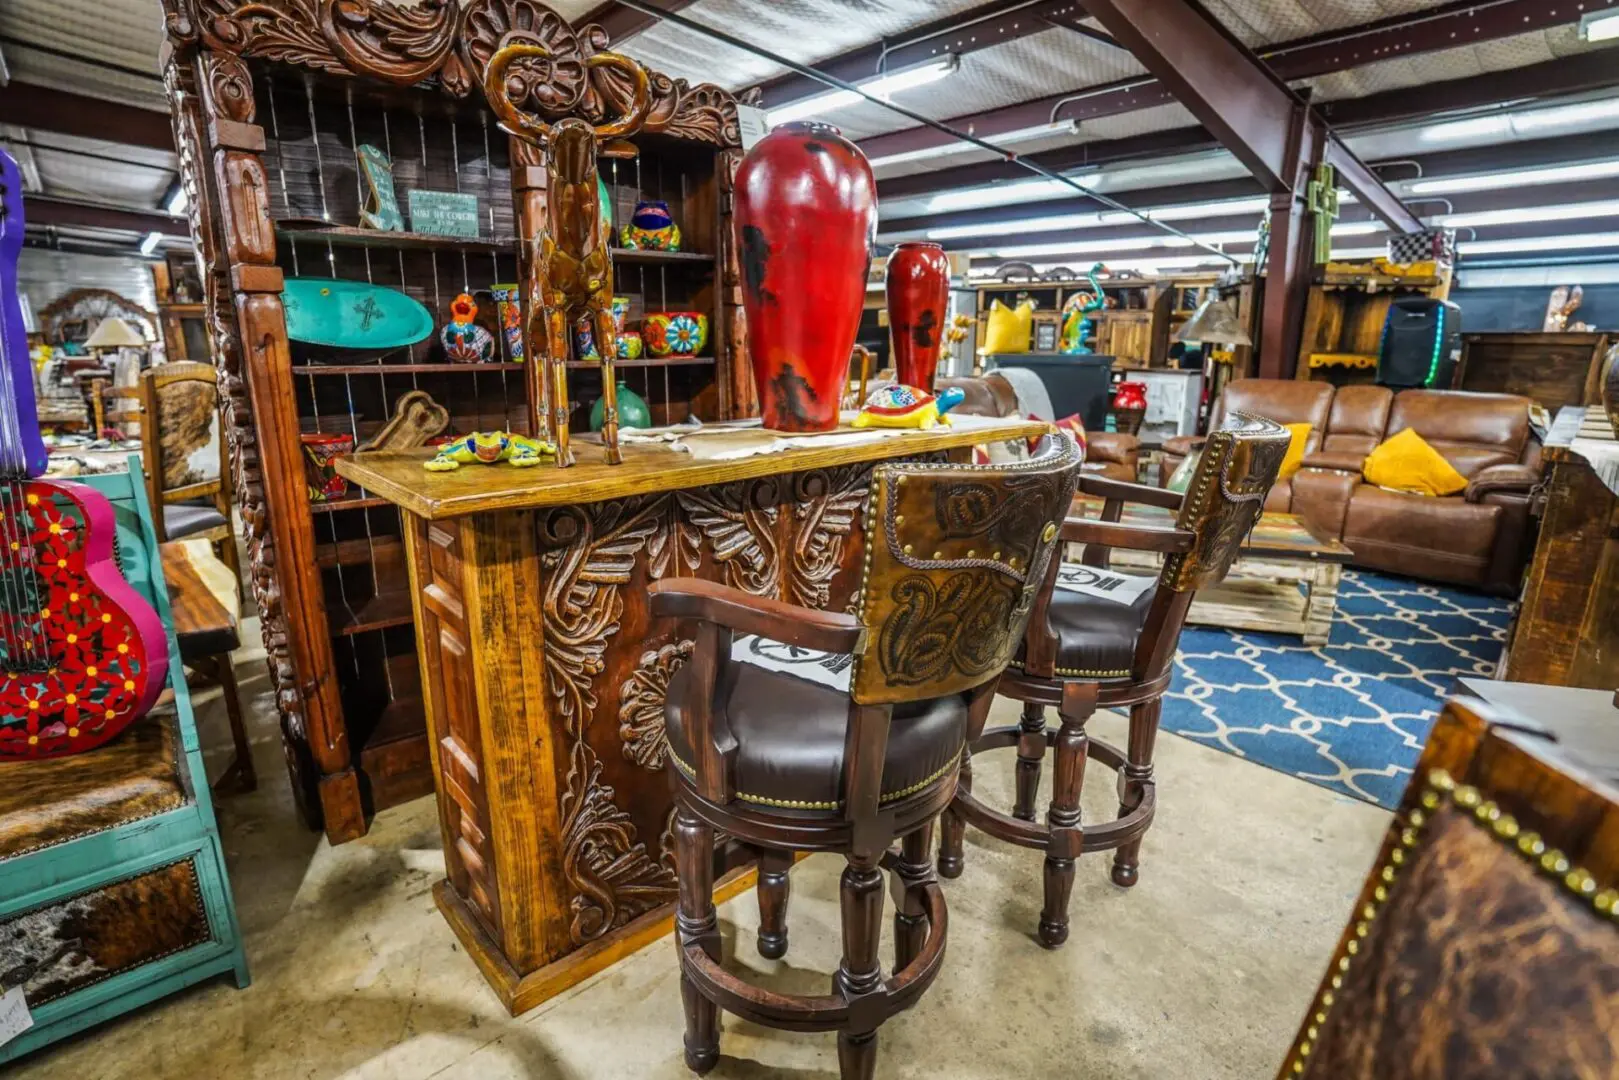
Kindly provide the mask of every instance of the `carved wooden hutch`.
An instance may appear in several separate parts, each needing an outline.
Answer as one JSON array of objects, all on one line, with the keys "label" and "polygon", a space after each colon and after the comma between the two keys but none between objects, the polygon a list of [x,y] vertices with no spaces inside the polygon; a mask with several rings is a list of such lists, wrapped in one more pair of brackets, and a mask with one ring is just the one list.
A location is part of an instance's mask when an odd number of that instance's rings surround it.
[{"label": "carved wooden hutch", "polygon": [[[338,843],[363,834],[374,811],[433,790],[399,512],[361,488],[331,502],[310,500],[301,434],[348,433],[361,445],[385,425],[399,395],[421,389],[449,410],[451,433],[501,427],[532,431],[539,367],[501,353],[501,363],[446,364],[435,335],[407,349],[333,352],[288,340],[282,297],[286,277],[355,278],[400,290],[426,305],[441,326],[457,293],[471,291],[485,308],[479,318],[500,337],[487,288],[523,280],[525,257],[545,219],[544,169],[529,147],[498,129],[480,91],[483,67],[498,47],[517,41],[543,45],[552,55],[513,70],[525,85],[521,107],[550,119],[573,115],[598,123],[621,108],[626,89],[607,68],[586,70],[585,58],[608,48],[599,26],[576,28],[535,0],[426,0],[415,6],[366,0],[164,0],[168,34],[164,68],[201,274],[211,347],[227,400],[236,486],[294,791],[306,818]],[[707,356],[619,363],[620,378],[647,399],[657,422],[753,415],[757,409],[743,343],[737,261],[729,225],[731,180],[741,156],[735,99],[722,89],[652,73],[653,106],[633,159],[601,162],[620,224],[640,198],[665,199],[686,236],[682,252],[615,251],[616,291],[631,298],[631,311],[702,310],[711,318]],[[388,153],[402,211],[412,188],[474,195],[480,214],[477,239],[360,229],[356,147],[370,143]],[[574,427],[583,427],[600,384],[594,363],[572,360]]]}]

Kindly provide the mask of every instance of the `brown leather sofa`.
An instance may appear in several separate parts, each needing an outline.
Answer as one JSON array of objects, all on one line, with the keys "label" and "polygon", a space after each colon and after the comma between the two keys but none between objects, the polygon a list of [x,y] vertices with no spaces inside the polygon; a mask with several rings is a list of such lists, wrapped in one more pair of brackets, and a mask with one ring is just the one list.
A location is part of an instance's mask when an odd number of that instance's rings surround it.
[{"label": "brown leather sofa", "polygon": [[[1421,390],[1394,391],[1369,384],[1338,388],[1316,381],[1245,379],[1231,382],[1213,408],[1211,426],[1219,426],[1228,410],[1263,416],[1281,423],[1309,422],[1312,428],[1301,469],[1289,480],[1278,481],[1267,500],[1265,510],[1297,513],[1354,551],[1354,565],[1516,595],[1530,547],[1529,492],[1539,476],[1540,444],[1528,424],[1528,399],[1513,395]],[[1381,442],[1407,428],[1414,429],[1470,481],[1461,495],[1439,498],[1389,491],[1367,484],[1360,475],[1365,456]],[[1161,477],[1165,481],[1199,440],[1189,437],[1166,439]]]},{"label": "brown leather sofa", "polygon": [[[1086,461],[1083,469],[1087,475],[1100,475],[1110,479],[1132,483],[1137,482],[1140,444],[1138,437],[1122,433],[1086,431]],[[955,411],[963,414],[997,417],[1019,416],[1017,396],[1010,383],[993,372],[983,376],[939,377],[936,381],[936,389],[959,388],[967,395]]]}]

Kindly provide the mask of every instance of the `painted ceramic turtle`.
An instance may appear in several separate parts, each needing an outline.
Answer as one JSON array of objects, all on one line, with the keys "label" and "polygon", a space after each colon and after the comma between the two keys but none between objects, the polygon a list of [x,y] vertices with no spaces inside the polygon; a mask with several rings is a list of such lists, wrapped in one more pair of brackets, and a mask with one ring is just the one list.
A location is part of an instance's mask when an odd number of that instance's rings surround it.
[{"label": "painted ceramic turtle", "polygon": [[948,388],[935,395],[915,387],[893,383],[878,388],[870,394],[865,405],[853,421],[853,427],[905,428],[930,429],[940,424],[950,424],[949,417],[942,415],[965,399],[964,391],[958,388]]}]

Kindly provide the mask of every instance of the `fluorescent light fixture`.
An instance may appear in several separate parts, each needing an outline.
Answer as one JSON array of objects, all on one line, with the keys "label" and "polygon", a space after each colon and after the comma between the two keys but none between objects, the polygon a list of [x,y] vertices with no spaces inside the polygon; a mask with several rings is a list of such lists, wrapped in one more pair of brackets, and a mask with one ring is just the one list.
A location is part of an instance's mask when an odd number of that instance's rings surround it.
[{"label": "fluorescent light fixture", "polygon": [[[1135,215],[1120,211],[1111,211],[1103,213],[1091,212],[1067,214],[1013,221],[994,222],[936,228],[926,231],[927,240],[944,240],[988,236],[1074,230],[1113,224],[1125,224],[1140,221]],[[1255,197],[1154,208],[1143,212],[1149,220],[1170,221],[1260,213],[1269,206],[1268,196]],[[962,192],[952,192],[945,195],[970,194]]]},{"label": "fluorescent light fixture", "polygon": [[1459,252],[1466,255],[1476,255],[1552,251],[1609,247],[1619,247],[1619,232],[1557,236],[1463,242],[1458,245]]},{"label": "fluorescent light fixture", "polygon": [[1611,10],[1599,12],[1589,12],[1580,19],[1578,34],[1581,39],[1592,42],[1598,42],[1619,38],[1619,11]]},{"label": "fluorescent light fixture", "polygon": [[1434,219],[1436,224],[1451,228],[1492,226],[1619,216],[1619,199],[1536,207],[1523,207],[1499,210],[1442,215]]},{"label": "fluorescent light fixture", "polygon": [[[1051,179],[1033,179],[996,185],[991,187],[943,192],[930,198],[926,205],[926,212],[933,213],[997,206],[1015,202],[1036,201],[1073,192],[1074,188],[1062,181]],[[1083,187],[1089,177],[1072,178]]]},{"label": "fluorescent light fixture", "polygon": [[[856,83],[866,93],[886,100],[894,94],[929,84],[949,76],[959,68],[959,59],[954,53],[930,62]],[[865,100],[861,94],[840,89],[810,96],[769,111],[767,115],[767,124],[772,127],[783,123],[805,119],[850,106]]]},{"label": "fluorescent light fixture", "polygon": [[[1190,269],[1206,266],[1226,266],[1228,261],[1213,255],[1193,255],[1164,257],[1153,256],[1136,259],[1106,260],[1106,271],[1116,274],[1123,271],[1136,272],[1145,272],[1143,268],[1150,268],[1154,270],[1169,270]],[[1037,263],[1032,265],[1037,274],[1060,268],[1066,268],[1081,274],[1087,267],[1063,263]],[[970,275],[970,281],[977,282],[997,279],[999,270],[987,268],[975,271]]]},{"label": "fluorescent light fixture", "polygon": [[1386,227],[1380,221],[1364,221],[1334,224],[1331,229],[1331,236],[1346,236],[1365,235],[1383,231]]},{"label": "fluorescent light fixture", "polygon": [[1619,176],[1619,159],[1574,165],[1556,166],[1459,177],[1439,178],[1406,182],[1403,186],[1409,195],[1444,194],[1600,179]]},{"label": "fluorescent light fixture", "polygon": [[[1000,133],[982,134],[978,136],[999,146],[1010,146],[1026,142],[1066,135],[1077,135],[1079,131],[1078,120],[1065,120]],[[969,151],[986,152],[979,148],[957,140],[937,146],[872,158],[869,162],[873,168],[902,163],[931,159]]]},{"label": "fluorescent light fixture", "polygon": [[177,186],[174,193],[169,199],[165,207],[166,213],[177,216],[185,212],[189,203],[188,195],[183,186]]},{"label": "fluorescent light fixture", "polygon": [[1515,135],[1530,135],[1607,119],[1619,118],[1619,97],[1602,100],[1512,113],[1500,113],[1423,128],[1418,137],[1424,142],[1442,142],[1483,138],[1509,138]]},{"label": "fluorescent light fixture", "polygon": [[139,251],[142,256],[151,256],[162,241],[163,237],[161,233],[154,231],[147,234],[140,246]]}]

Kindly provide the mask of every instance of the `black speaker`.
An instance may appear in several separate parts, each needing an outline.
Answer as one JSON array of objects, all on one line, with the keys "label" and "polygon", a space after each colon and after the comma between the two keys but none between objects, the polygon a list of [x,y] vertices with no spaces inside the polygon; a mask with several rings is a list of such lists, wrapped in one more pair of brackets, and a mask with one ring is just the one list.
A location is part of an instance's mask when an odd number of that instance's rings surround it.
[{"label": "black speaker", "polygon": [[1395,389],[1418,388],[1449,389],[1460,345],[1461,326],[1460,307],[1448,301],[1422,297],[1408,297],[1395,300],[1390,306],[1383,329],[1377,372],[1377,383]]}]

